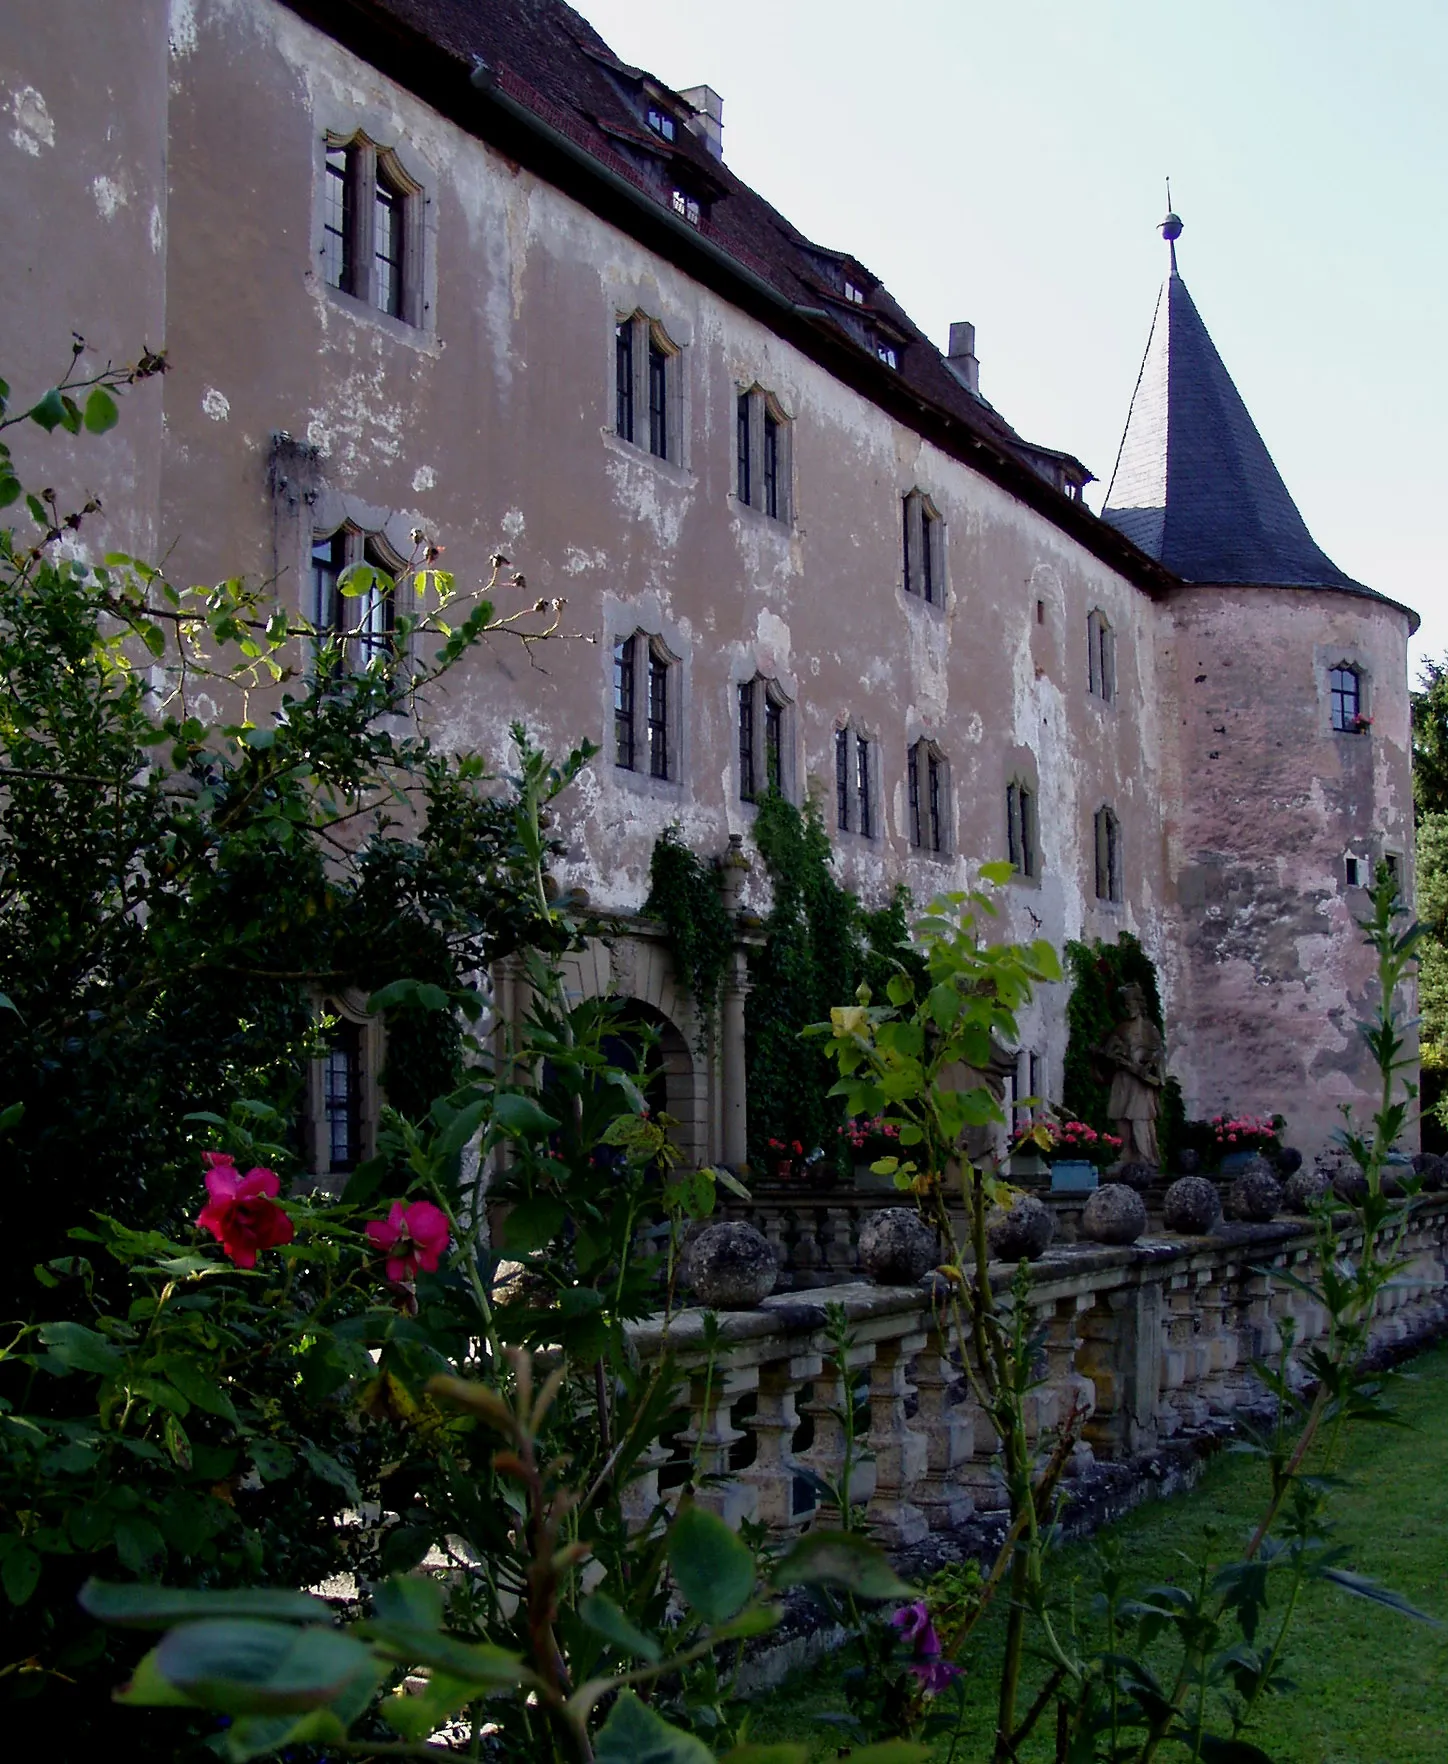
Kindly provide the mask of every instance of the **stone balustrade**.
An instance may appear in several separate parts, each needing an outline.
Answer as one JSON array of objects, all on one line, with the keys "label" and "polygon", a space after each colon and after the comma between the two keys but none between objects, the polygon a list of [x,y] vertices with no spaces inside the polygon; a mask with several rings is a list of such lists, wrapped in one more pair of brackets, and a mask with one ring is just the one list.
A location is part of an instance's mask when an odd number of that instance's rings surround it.
[{"label": "stone balustrade", "polygon": [[[630,1508],[640,1521],[687,1476],[700,1486],[699,1499],[735,1523],[749,1517],[786,1536],[829,1514],[825,1487],[839,1488],[845,1456],[847,1401],[856,1420],[860,1453],[849,1491],[883,1541],[898,1547],[1005,1505],[996,1433],[976,1398],[932,1277],[918,1287],[879,1287],[850,1278],[775,1294],[754,1310],[718,1314],[716,1348],[709,1352],[704,1312],[687,1310],[632,1326],[633,1343],[644,1363],[670,1350],[691,1420],[631,1489]],[[1028,1298],[1042,1379],[1025,1404],[1028,1438],[1043,1457],[1068,1425],[1079,1435],[1066,1471],[1069,1479],[1097,1460],[1114,1462],[1152,1451],[1164,1440],[1208,1429],[1263,1394],[1251,1362],[1277,1355],[1290,1337],[1292,1365],[1327,1331],[1324,1308],[1275,1274],[1311,1279],[1316,1241],[1305,1223],[1225,1226],[1217,1236],[1186,1239],[1145,1238],[1123,1249],[1078,1242],[1054,1248],[1034,1264]],[[1407,1267],[1382,1296],[1372,1339],[1378,1348],[1448,1329],[1448,1196],[1420,1201],[1403,1246]],[[840,1380],[826,1307],[840,1306],[849,1325],[848,1380]],[[992,1280],[1008,1301],[1013,1265],[995,1265]],[[1362,1238],[1349,1227],[1340,1240],[1341,1254],[1354,1255]]]}]

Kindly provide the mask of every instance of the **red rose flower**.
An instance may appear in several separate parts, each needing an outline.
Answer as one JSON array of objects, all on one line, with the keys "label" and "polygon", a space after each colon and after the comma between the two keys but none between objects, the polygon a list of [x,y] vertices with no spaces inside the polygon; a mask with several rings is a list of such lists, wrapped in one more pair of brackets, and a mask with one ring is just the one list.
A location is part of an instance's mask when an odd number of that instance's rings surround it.
[{"label": "red rose flower", "polygon": [[387,1252],[387,1278],[394,1283],[403,1284],[414,1278],[419,1271],[434,1272],[450,1243],[447,1216],[431,1202],[420,1200],[406,1206],[400,1201],[392,1203],[387,1220],[371,1220],[365,1227],[367,1237],[378,1250]]},{"label": "red rose flower", "polygon": [[242,1177],[229,1153],[208,1152],[202,1155],[208,1167],[204,1178],[210,1200],[195,1221],[200,1228],[210,1231],[236,1266],[249,1270],[255,1266],[258,1252],[290,1242],[295,1234],[292,1221],[274,1201],[280,1186],[276,1173],[258,1166]]}]

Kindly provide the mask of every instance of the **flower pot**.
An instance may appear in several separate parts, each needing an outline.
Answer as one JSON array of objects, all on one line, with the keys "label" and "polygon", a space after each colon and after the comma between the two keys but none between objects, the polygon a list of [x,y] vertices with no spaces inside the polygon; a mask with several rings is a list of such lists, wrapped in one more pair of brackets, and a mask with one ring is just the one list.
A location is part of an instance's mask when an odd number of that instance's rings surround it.
[{"label": "flower pot", "polygon": [[1050,1167],[1051,1182],[1050,1186],[1052,1194],[1075,1193],[1089,1193],[1098,1187],[1098,1172],[1095,1165],[1085,1160],[1056,1160]]},{"label": "flower pot", "polygon": [[1244,1170],[1250,1160],[1260,1154],[1252,1150],[1226,1152],[1220,1159],[1219,1170],[1223,1176],[1235,1176]]},{"label": "flower pot", "polygon": [[1049,1167],[1038,1151],[1021,1151],[1011,1154],[1006,1166],[1006,1173],[1013,1182],[1023,1186],[1042,1185],[1048,1177]]}]

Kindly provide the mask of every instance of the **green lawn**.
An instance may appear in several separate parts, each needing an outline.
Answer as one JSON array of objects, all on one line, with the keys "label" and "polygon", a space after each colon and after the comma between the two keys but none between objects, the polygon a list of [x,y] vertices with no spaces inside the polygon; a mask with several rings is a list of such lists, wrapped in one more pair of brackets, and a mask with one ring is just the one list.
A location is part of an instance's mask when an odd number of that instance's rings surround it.
[{"label": "green lawn", "polygon": [[[1323,1585],[1306,1596],[1288,1643],[1287,1671],[1298,1687],[1292,1695],[1271,1699],[1249,1736],[1280,1764],[1444,1764],[1448,1759],[1448,1346],[1418,1356],[1392,1382],[1390,1401],[1412,1428],[1362,1427],[1350,1444],[1344,1469],[1351,1485],[1335,1497],[1332,1512],[1351,1567],[1395,1590],[1446,1626],[1432,1627]],[[1214,1555],[1226,1555],[1223,1543],[1245,1537],[1262,1507],[1266,1473],[1256,1460],[1224,1453],[1211,1463],[1193,1494],[1141,1508],[1111,1529],[1141,1586],[1187,1575],[1179,1552],[1198,1553],[1208,1528],[1221,1534]],[[830,1661],[798,1673],[760,1704],[752,1740],[819,1737],[818,1759],[835,1755],[829,1728],[815,1729],[811,1714],[840,1706]],[[977,1764],[989,1756],[1001,1624],[995,1618],[983,1626],[963,1663],[980,1692],[972,1702],[958,1764]],[[1083,1608],[1094,1586],[1092,1544],[1068,1546],[1056,1559],[1054,1582],[1064,1598],[1078,1584]],[[1023,1764],[1040,1764],[1052,1755],[1043,1735],[1041,1747],[1022,1749]],[[1024,1708],[1043,1673],[1028,1678]]]}]

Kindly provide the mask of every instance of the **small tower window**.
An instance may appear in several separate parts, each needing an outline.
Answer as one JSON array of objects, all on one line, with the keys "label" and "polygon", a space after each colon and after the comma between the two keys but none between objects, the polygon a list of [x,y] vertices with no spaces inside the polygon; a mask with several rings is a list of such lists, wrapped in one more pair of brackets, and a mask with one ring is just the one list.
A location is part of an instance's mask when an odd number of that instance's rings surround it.
[{"label": "small tower window", "polygon": [[1329,677],[1332,727],[1335,731],[1360,733],[1368,726],[1363,714],[1361,678],[1357,670],[1347,665],[1332,668]]},{"label": "small tower window", "polygon": [[1104,805],[1095,815],[1095,891],[1098,901],[1119,902],[1122,898],[1121,853],[1120,824],[1112,809]]},{"label": "small tower window", "polygon": [[844,282],[844,295],[846,300],[853,304],[861,306],[865,303],[865,295],[863,289],[847,278]]},{"label": "small tower window", "polygon": [[675,117],[656,107],[650,106],[647,112],[648,127],[665,141],[672,142],[676,140],[677,127]]},{"label": "small tower window", "polygon": [[1090,693],[1108,703],[1114,702],[1116,695],[1116,659],[1115,634],[1103,613],[1098,609],[1092,611],[1088,617],[1088,688]]},{"label": "small tower window", "polygon": [[1035,792],[1028,783],[1012,780],[1007,789],[1008,858],[1016,872],[1022,876],[1034,878],[1038,873],[1038,848]]},{"label": "small tower window", "polygon": [[929,497],[917,489],[907,493],[902,502],[903,557],[903,583],[906,593],[916,595],[929,604],[941,604],[944,600],[944,524]]}]

